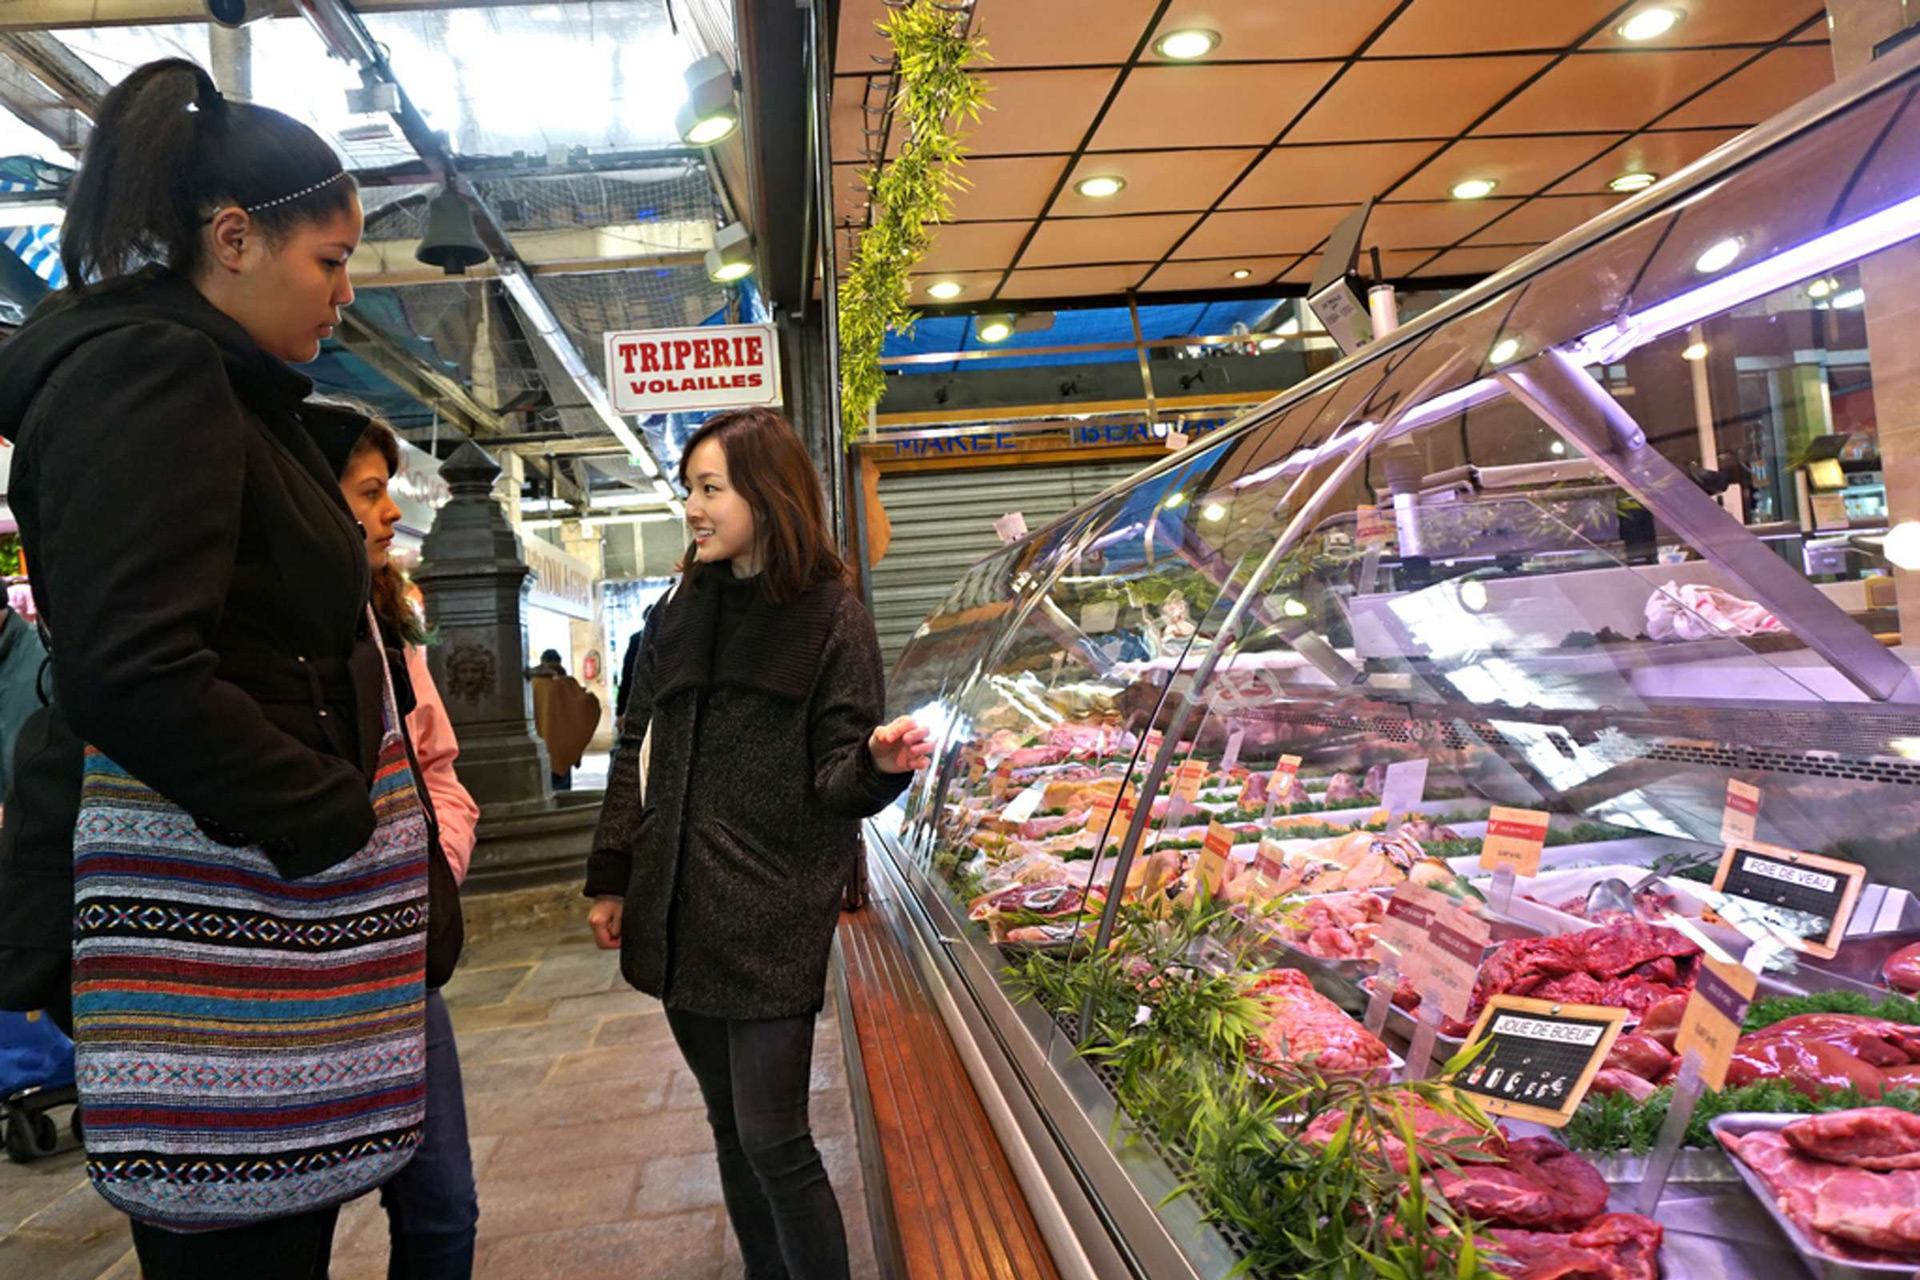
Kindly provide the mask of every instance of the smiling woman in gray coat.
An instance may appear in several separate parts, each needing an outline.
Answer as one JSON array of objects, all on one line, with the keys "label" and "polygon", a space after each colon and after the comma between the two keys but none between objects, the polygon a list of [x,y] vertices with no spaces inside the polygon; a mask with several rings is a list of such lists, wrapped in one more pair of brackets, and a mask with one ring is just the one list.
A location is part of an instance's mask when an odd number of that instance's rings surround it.
[{"label": "smiling woman in gray coat", "polygon": [[798,438],[777,412],[744,410],[716,416],[691,439],[680,469],[693,541],[680,585],[648,622],[588,873],[589,921],[602,948],[620,948],[623,974],[635,987],[661,999],[677,1042],[700,1086],[715,1136],[725,1199],[750,1280],[838,1280],[848,1274],[843,1224],[807,1121],[811,1049],[841,897],[859,846],[859,821],[890,804],[929,757],[928,732],[905,719],[881,726],[884,678],[872,619],[843,583],[844,567],[831,545],[815,473]]}]

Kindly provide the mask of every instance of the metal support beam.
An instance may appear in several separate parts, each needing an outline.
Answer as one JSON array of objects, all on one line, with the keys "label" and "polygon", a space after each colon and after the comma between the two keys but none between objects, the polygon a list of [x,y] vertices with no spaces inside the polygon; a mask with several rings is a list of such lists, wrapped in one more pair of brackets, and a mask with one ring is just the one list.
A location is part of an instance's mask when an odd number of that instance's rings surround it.
[{"label": "metal support beam", "polygon": [[0,56],[0,104],[25,123],[47,137],[57,146],[77,158],[92,133],[92,121],[88,115],[65,104],[60,98],[17,62],[8,57]]},{"label": "metal support beam", "polygon": [[69,153],[78,156],[91,132],[92,121],[109,87],[103,79],[54,36],[41,32],[0,32],[0,103]]},{"label": "metal support beam", "polygon": [[[99,0],[8,0],[0,6],[0,31],[23,31],[120,26],[198,24],[210,21],[203,0],[115,0],[104,4]],[[509,7],[539,3],[584,4],[589,0],[363,0],[360,7],[369,12],[406,12],[433,9]],[[274,15],[283,18],[300,16],[295,0],[280,0]]]},{"label": "metal support beam", "polygon": [[513,427],[496,412],[479,403],[459,381],[431,367],[350,308],[342,312],[338,337],[344,346],[406,392],[438,410],[470,436],[484,438],[512,433]]},{"label": "metal support beam", "polygon": [[[642,224],[621,224],[519,232],[513,246],[527,272],[532,275],[573,274],[656,268],[700,263],[713,240],[713,228],[705,222],[685,220]],[[446,273],[416,260],[419,239],[363,241],[348,264],[357,288],[447,283]],[[488,262],[469,269],[465,279],[489,278],[500,274],[500,266]]]},{"label": "metal support beam", "polygon": [[1652,445],[1631,415],[1573,359],[1552,348],[1496,375],[1510,393],[1553,430],[1583,452],[1610,478],[1729,577],[1731,587],[1761,602],[1816,652],[1874,701],[1920,702],[1920,683],[1905,662],[1878,642],[1801,574],[1771,551]]}]

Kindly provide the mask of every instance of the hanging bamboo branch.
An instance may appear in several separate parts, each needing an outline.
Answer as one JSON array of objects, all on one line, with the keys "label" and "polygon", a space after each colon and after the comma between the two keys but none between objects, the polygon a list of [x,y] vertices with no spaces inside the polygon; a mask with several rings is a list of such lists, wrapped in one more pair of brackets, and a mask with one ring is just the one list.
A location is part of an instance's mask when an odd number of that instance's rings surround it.
[{"label": "hanging bamboo branch", "polygon": [[889,0],[890,12],[877,26],[892,44],[899,85],[892,105],[895,127],[904,130],[905,140],[891,163],[881,156],[865,179],[875,212],[871,225],[861,233],[839,295],[838,323],[841,352],[843,435],[850,447],[884,394],[885,380],[879,361],[887,332],[908,332],[916,317],[909,308],[910,274],[929,248],[932,227],[951,215],[953,192],[967,185],[960,172],[964,148],[956,130],[979,119],[985,90],[968,68],[987,57],[984,39],[967,33],[966,10],[926,0],[897,5]]}]

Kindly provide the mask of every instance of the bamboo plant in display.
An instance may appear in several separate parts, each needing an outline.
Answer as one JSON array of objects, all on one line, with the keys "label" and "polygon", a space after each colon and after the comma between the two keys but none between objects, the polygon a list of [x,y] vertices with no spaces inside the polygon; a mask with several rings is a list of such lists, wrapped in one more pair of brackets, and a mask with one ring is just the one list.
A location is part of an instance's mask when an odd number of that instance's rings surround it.
[{"label": "bamboo plant in display", "polygon": [[874,209],[871,224],[862,232],[840,289],[838,306],[843,432],[849,446],[864,429],[871,410],[879,404],[886,386],[879,358],[887,332],[907,332],[915,318],[909,307],[910,274],[930,246],[931,228],[951,214],[953,192],[966,184],[960,171],[964,149],[958,128],[977,119],[984,104],[984,88],[971,69],[987,57],[983,38],[968,33],[968,12],[927,0],[918,0],[893,8],[878,25],[893,45],[898,85],[891,104],[893,128],[902,132],[903,142],[893,159],[881,158],[866,178]]}]

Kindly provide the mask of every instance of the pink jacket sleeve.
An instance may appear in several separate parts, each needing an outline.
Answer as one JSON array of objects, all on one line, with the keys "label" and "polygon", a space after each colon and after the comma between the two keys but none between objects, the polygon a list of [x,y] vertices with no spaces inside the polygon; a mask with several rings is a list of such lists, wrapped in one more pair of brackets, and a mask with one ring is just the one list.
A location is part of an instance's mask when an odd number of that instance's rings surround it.
[{"label": "pink jacket sleeve", "polygon": [[455,775],[454,763],[460,753],[456,736],[428,667],[422,648],[408,648],[407,662],[416,697],[416,707],[407,717],[407,725],[439,828],[442,848],[457,881],[465,880],[475,844],[479,807]]}]

